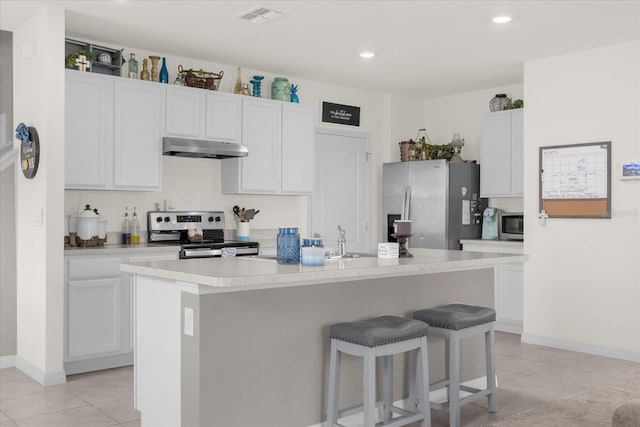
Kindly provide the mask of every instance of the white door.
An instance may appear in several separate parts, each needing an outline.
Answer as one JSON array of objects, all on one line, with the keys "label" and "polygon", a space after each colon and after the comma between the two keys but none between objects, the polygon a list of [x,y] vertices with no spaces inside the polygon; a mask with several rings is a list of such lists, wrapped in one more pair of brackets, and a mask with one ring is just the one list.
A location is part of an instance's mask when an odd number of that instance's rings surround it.
[{"label": "white door", "polygon": [[371,208],[371,166],[370,162],[371,146],[370,134],[329,129],[317,129],[316,134],[315,165],[315,187],[311,202],[311,233],[320,233],[324,240],[326,250],[337,250],[338,224],[346,230],[347,252],[367,252],[371,250],[371,232],[370,228]]}]

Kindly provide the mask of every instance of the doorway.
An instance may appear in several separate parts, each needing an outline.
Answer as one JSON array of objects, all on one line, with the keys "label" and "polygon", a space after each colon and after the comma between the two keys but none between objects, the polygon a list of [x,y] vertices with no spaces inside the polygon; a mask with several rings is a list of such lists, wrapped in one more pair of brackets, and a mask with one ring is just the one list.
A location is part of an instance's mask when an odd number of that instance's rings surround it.
[{"label": "doorway", "polygon": [[310,210],[312,233],[320,233],[323,238],[326,250],[337,250],[338,225],[346,230],[347,252],[369,252],[371,248],[371,138],[369,133],[317,128],[316,135],[314,192],[312,197]]}]

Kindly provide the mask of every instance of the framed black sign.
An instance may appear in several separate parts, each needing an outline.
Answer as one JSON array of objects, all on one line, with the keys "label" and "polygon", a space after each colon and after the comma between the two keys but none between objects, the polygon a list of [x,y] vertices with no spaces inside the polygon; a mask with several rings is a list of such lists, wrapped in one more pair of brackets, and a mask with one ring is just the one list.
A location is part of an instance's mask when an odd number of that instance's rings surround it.
[{"label": "framed black sign", "polygon": [[353,126],[360,126],[360,107],[338,104],[327,102],[323,102],[322,107],[322,122],[339,124]]}]

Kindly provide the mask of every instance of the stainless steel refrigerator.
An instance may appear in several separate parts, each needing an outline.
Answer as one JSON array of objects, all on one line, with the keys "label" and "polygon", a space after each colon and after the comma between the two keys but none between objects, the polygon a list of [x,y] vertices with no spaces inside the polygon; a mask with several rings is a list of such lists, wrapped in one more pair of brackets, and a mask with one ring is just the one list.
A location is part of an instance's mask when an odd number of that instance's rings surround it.
[{"label": "stainless steel refrigerator", "polygon": [[392,236],[394,219],[408,219],[412,221],[411,228],[412,236],[409,240],[409,248],[461,249],[460,239],[480,238],[482,214],[487,199],[480,199],[480,176],[479,165],[468,163],[453,163],[442,160],[420,161],[389,163],[383,164],[383,198],[382,202],[383,214],[381,221],[383,225],[383,236],[390,242],[397,241]]}]

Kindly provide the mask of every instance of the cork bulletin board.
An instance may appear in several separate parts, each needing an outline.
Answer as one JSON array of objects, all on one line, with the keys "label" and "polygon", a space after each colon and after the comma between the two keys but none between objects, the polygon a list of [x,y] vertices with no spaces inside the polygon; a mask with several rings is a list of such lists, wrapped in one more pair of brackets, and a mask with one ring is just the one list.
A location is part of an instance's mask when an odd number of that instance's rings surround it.
[{"label": "cork bulletin board", "polygon": [[545,211],[549,218],[611,218],[611,141],[590,143],[540,147],[539,152],[540,190],[539,207],[541,211]]}]

